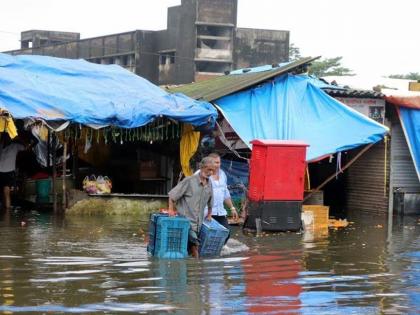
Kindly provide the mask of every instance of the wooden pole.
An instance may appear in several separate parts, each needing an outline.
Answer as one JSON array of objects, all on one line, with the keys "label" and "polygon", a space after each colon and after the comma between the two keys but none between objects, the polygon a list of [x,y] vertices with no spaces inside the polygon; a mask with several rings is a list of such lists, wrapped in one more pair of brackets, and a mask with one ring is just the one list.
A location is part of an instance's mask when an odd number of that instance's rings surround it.
[{"label": "wooden pole", "polygon": [[67,149],[67,143],[65,140],[63,147],[63,161],[62,180],[62,209],[65,210],[66,208],[66,201],[67,203],[66,196],[66,167]]},{"label": "wooden pole", "polygon": [[73,162],[72,165],[72,177],[75,183],[76,183],[76,179],[78,178],[77,174],[78,170],[78,151],[77,142],[75,139],[72,144],[72,158]]},{"label": "wooden pole", "polygon": [[48,130],[47,145],[47,168],[49,169],[50,165],[51,166],[50,162],[51,148],[50,149],[51,145],[51,132],[49,128],[46,130]]},{"label": "wooden pole", "polygon": [[343,171],[349,167],[362,155],[374,145],[375,144],[371,143],[363,148],[359,153],[342,168],[340,172],[337,172],[332,175],[329,177],[317,187],[308,194],[303,200],[303,202],[304,202],[312,196],[312,194],[318,191],[322,188],[329,182],[336,177],[339,173]]},{"label": "wooden pole", "polygon": [[55,213],[57,210],[57,202],[56,183],[57,170],[56,167],[56,149],[55,151],[56,145],[56,139],[55,132],[52,132],[52,157],[52,183],[53,203],[53,209]]}]

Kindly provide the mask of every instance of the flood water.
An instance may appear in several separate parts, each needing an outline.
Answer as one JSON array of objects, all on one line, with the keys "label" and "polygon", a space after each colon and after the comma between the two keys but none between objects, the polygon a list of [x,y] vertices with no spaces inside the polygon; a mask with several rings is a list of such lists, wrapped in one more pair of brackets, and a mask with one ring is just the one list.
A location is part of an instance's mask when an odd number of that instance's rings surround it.
[{"label": "flood water", "polygon": [[302,234],[290,233],[263,236],[243,235],[239,228],[233,229],[233,238],[246,245],[231,244],[230,254],[214,259],[158,260],[147,256],[144,234],[147,229],[146,218],[122,217],[57,217],[50,214],[32,213],[3,215],[0,222],[0,313],[9,314],[105,313],[112,314],[130,313],[181,314],[418,314],[420,309],[420,217],[395,218],[392,229],[387,227],[387,220],[381,217],[367,216],[349,217],[356,223],[344,229]]}]

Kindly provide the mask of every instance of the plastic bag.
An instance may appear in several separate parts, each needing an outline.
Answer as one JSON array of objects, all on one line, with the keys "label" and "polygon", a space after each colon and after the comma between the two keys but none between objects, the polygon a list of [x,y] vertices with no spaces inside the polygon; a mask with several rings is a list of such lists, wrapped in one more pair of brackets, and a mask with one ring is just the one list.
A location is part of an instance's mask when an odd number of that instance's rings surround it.
[{"label": "plastic bag", "polygon": [[95,175],[90,175],[92,176],[86,176],[84,180],[83,181],[83,190],[89,194],[96,194],[98,190],[97,187],[96,179]]},{"label": "plastic bag", "polygon": [[96,180],[97,194],[107,194],[111,193],[112,185],[112,183],[110,179],[106,176],[98,176]]}]

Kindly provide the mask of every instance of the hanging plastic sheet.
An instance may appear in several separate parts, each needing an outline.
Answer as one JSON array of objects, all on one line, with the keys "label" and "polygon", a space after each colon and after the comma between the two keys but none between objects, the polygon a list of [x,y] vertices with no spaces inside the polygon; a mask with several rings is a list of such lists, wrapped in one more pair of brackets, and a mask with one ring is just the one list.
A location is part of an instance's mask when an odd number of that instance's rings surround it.
[{"label": "hanging plastic sheet", "polygon": [[407,107],[398,107],[399,115],[404,132],[407,142],[416,170],[419,179],[420,181],[420,109],[416,109]]},{"label": "hanging plastic sheet", "polygon": [[311,83],[312,79],[305,75],[292,75],[286,74],[260,86],[240,92],[218,99],[216,103],[224,116],[242,140],[250,147],[250,141],[254,139],[301,140],[310,145],[307,152],[307,161],[313,161],[334,153],[355,148],[359,146],[380,141],[388,131],[388,128],[366,117],[329,96],[318,87]]},{"label": "hanging plastic sheet", "polygon": [[180,144],[180,160],[183,173],[185,176],[189,176],[193,175],[193,171],[190,166],[190,161],[193,156],[197,150],[199,144],[200,136],[200,132],[194,131],[192,126],[187,124],[183,126],[181,139]]},{"label": "hanging plastic sheet", "polygon": [[17,136],[17,130],[12,117],[11,116],[7,111],[1,110],[0,111],[0,132],[6,132],[12,140],[13,139]]},{"label": "hanging plastic sheet", "polygon": [[21,119],[30,117],[47,121],[68,121],[96,127],[102,127],[110,125],[125,128],[132,128],[145,125],[158,118],[164,117],[198,126],[214,125],[217,113],[213,106],[209,103],[194,100],[182,94],[169,94],[157,86],[117,65],[100,65],[82,60],[66,59],[43,56],[28,55],[14,56],[0,53],[0,107],[6,109],[16,118]]},{"label": "hanging plastic sheet", "polygon": [[227,176],[227,183],[229,191],[233,200],[240,200],[246,196],[246,190],[248,185],[249,167],[248,162],[241,162],[223,159],[221,161],[221,167]]}]

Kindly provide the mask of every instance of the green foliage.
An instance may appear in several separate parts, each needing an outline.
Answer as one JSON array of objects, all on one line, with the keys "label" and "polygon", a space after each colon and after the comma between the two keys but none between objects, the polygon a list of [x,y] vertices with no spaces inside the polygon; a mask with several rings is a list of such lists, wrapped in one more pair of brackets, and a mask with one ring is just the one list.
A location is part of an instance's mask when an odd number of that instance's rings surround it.
[{"label": "green foliage", "polygon": [[420,80],[420,73],[416,72],[411,72],[407,74],[395,74],[387,76],[390,78],[399,79],[401,79],[416,80],[416,81]]},{"label": "green foliage", "polygon": [[291,43],[289,47],[289,61],[293,62],[294,61],[298,60],[302,58],[299,47],[296,47],[294,43]]},{"label": "green foliage", "polygon": [[309,73],[318,77],[331,76],[338,76],[353,75],[352,70],[341,65],[342,59],[341,55],[338,57],[321,59],[321,60],[313,62],[309,69]]},{"label": "green foliage", "polygon": [[[312,64],[309,69],[309,73],[318,77],[329,76],[336,76],[353,75],[352,70],[341,65],[342,60],[341,56],[333,58],[327,58],[312,62]],[[299,47],[296,47],[294,43],[291,43],[289,47],[289,61],[294,61],[298,60],[302,58]]]}]

